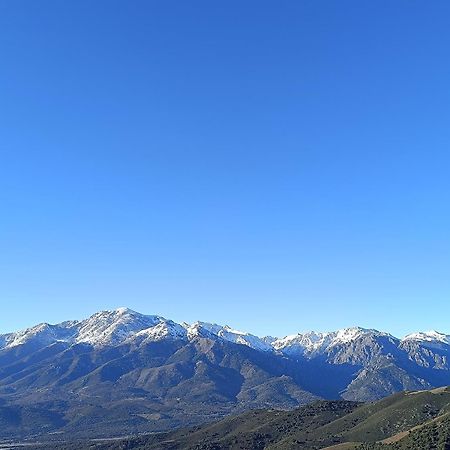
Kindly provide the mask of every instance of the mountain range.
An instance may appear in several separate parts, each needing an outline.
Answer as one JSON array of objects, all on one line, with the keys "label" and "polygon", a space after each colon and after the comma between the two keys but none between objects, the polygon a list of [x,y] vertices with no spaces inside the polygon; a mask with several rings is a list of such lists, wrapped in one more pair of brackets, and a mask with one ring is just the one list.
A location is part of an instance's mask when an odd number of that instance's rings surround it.
[{"label": "mountain range", "polygon": [[374,401],[400,391],[430,389],[450,384],[450,336],[436,332],[418,332],[400,339],[381,331],[356,327],[327,333],[307,332],[281,338],[256,336],[224,326],[202,322],[180,324],[159,316],[141,314],[126,308],[99,312],[82,321],[68,321],[57,325],[41,324],[26,330],[0,335],[0,439],[29,439],[40,435],[53,436],[103,437],[163,431],[182,426],[191,426],[249,410],[261,408],[291,409],[323,399],[359,402]]}]

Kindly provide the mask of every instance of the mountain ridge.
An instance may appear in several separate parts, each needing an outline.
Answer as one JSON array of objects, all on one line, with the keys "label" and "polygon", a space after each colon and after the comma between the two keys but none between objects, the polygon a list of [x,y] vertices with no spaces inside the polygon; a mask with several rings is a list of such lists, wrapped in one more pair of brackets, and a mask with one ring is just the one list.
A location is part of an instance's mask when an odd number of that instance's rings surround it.
[{"label": "mountain ridge", "polygon": [[374,401],[403,390],[421,390],[450,385],[450,347],[440,334],[417,334],[401,340],[385,332],[357,327],[325,333],[301,333],[284,338],[260,337],[225,326],[200,322],[180,324],[157,315],[145,315],[125,308],[99,312],[82,321],[67,321],[57,325],[40,324],[25,330],[0,336],[0,436],[26,436],[42,433],[66,433],[89,436],[119,435],[131,431],[136,433],[165,431],[175,427],[195,425],[231,414],[261,408],[291,409],[318,400]]},{"label": "mountain ridge", "polygon": [[[113,345],[124,341],[131,336],[165,323],[170,323],[178,329],[178,338],[183,335],[182,329],[186,329],[186,337],[192,336],[200,328],[226,340],[248,346],[260,350],[281,350],[285,348],[296,348],[307,353],[326,350],[340,344],[352,341],[364,334],[374,334],[388,337],[399,342],[411,341],[443,344],[450,345],[450,335],[436,331],[422,331],[411,333],[402,338],[398,338],[387,332],[356,326],[325,332],[307,331],[280,337],[264,336],[260,337],[248,332],[234,329],[226,325],[197,321],[191,324],[184,322],[180,324],[158,315],[146,315],[125,307],[121,307],[116,309],[100,311],[83,320],[65,321],[57,324],[41,323],[29,328],[0,335],[0,349],[7,348],[22,344],[28,339],[40,334],[41,339],[55,342],[60,341],[74,343],[85,343],[95,345]],[[70,334],[71,329],[74,333]]]}]

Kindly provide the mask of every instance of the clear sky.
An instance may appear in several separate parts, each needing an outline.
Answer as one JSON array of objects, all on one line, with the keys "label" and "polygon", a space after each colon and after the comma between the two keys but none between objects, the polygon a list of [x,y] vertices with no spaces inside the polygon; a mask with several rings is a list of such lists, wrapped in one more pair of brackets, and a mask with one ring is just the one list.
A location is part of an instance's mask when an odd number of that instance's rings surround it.
[{"label": "clear sky", "polygon": [[400,335],[412,331],[432,329],[450,332],[450,1],[279,0],[176,1],[168,0],[2,0],[0,12],[0,333],[45,321],[56,322],[122,306],[180,321],[209,320],[261,334],[283,335],[310,329],[327,330],[356,325],[378,328]]}]

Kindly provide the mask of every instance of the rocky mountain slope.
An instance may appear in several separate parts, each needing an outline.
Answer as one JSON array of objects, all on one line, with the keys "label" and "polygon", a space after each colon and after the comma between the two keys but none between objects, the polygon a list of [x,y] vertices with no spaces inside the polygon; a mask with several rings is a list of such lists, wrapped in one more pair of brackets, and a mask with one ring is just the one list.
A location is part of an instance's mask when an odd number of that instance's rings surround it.
[{"label": "rocky mountain slope", "polygon": [[290,409],[321,399],[345,399],[351,401],[376,400],[402,390],[427,389],[450,384],[450,337],[436,332],[418,333],[399,339],[387,333],[359,328],[353,328],[327,333],[305,333],[281,338],[259,337],[224,326],[199,322],[192,324],[179,324],[161,317],[144,315],[125,308],[99,312],[85,320],[65,322],[57,325],[41,324],[27,330],[0,336],[0,437],[27,437],[40,434],[68,433],[72,436],[102,436],[166,430],[179,426],[188,426],[220,418],[228,414],[258,408]]}]

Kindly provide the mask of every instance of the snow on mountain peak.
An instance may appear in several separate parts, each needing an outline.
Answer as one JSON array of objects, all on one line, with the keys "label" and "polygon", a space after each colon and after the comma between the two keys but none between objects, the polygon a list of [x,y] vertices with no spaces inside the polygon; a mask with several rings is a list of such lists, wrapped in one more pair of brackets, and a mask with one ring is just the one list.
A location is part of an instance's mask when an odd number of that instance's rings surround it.
[{"label": "snow on mountain peak", "polygon": [[218,325],[211,324],[199,321],[192,324],[184,323],[181,325],[186,329],[188,340],[192,340],[198,337],[211,338],[215,338],[213,337],[218,335],[216,333],[222,328]]},{"label": "snow on mountain peak", "polygon": [[76,329],[78,322],[72,321],[57,325],[51,325],[46,323],[42,323],[30,328],[13,333],[3,335],[0,344],[0,348],[9,348],[25,344],[28,342],[34,342],[43,345],[49,345],[55,342],[69,342],[76,333]]},{"label": "snow on mountain peak", "polygon": [[438,343],[442,343],[450,346],[450,335],[447,335],[434,330],[424,332],[419,332],[410,334],[404,337],[402,341],[416,341],[421,342]]},{"label": "snow on mountain peak", "polygon": [[233,329],[227,325],[223,326],[199,321],[191,325],[186,325],[188,339],[192,339],[199,336],[202,337],[208,337],[217,336],[227,341],[248,346],[255,349],[263,351],[272,351],[273,349],[269,342],[267,342],[263,339],[249,333]]},{"label": "snow on mountain peak", "polygon": [[374,330],[369,330],[359,327],[350,327],[352,328],[347,328],[336,331],[333,341],[334,344],[339,344],[351,342],[353,341],[362,335]]},{"label": "snow on mountain peak", "polygon": [[134,341],[139,340],[140,344],[145,343],[159,341],[165,339],[187,339],[187,332],[186,328],[170,320],[163,320],[156,325],[151,327],[140,331],[134,335],[133,335],[128,339]]},{"label": "snow on mountain peak", "polygon": [[233,329],[228,326],[224,326],[217,334],[218,336],[228,341],[248,346],[255,349],[265,351],[272,351],[272,346],[264,341],[264,340],[256,336],[249,333]]},{"label": "snow on mountain peak", "polygon": [[310,354],[320,352],[325,352],[336,346],[349,344],[366,335],[390,336],[389,334],[380,332],[376,330],[357,327],[352,327],[330,332],[316,332],[312,331],[288,336],[280,339],[276,339],[272,344],[275,349],[288,354]]},{"label": "snow on mountain peak", "polygon": [[283,338],[277,339],[271,345],[277,350],[289,353],[312,353],[329,345],[330,341],[330,333],[319,333],[310,331],[312,332],[300,333],[293,335],[289,335]]},{"label": "snow on mountain peak", "polygon": [[391,335],[391,334],[374,329],[368,329],[360,327],[352,327],[339,330],[333,334],[335,334],[333,341],[333,344],[343,344],[351,342],[355,340],[364,336],[368,336],[385,337],[393,339],[398,341],[398,339]]},{"label": "snow on mountain peak", "polygon": [[80,323],[79,333],[75,340],[76,343],[85,343],[93,345],[116,345],[124,341],[133,334],[156,325],[164,319],[158,316],[149,316],[141,314],[127,308],[119,308],[111,311],[107,310],[96,313],[84,321]]}]

